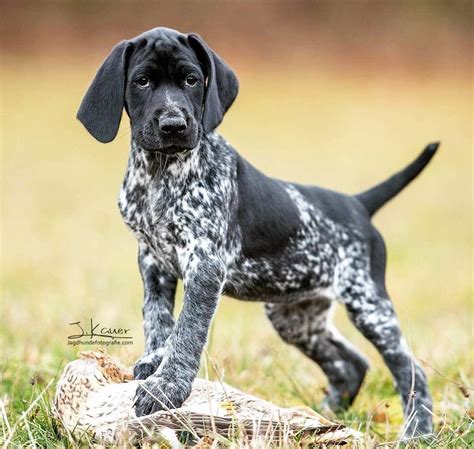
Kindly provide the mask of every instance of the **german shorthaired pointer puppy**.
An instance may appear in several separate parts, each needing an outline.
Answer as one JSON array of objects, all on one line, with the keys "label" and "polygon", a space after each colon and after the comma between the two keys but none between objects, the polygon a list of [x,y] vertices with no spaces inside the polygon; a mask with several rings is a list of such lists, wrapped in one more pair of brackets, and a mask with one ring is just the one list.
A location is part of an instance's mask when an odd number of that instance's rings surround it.
[{"label": "german shorthaired pointer puppy", "polygon": [[[137,415],[146,415],[163,408],[180,406],[190,393],[217,304],[222,294],[249,301],[264,301],[267,315],[284,341],[297,347],[320,366],[330,382],[326,403],[337,411],[353,403],[369,367],[366,359],[340,335],[331,323],[332,307],[337,300],[345,306],[353,323],[377,348],[391,372],[401,397],[407,422],[405,435],[432,433],[432,403],[425,375],[413,357],[403,336],[384,282],[386,256],[383,238],[371,223],[370,217],[418,175],[435,153],[439,144],[430,144],[414,162],[381,184],[354,196],[267,177],[239,155],[215,130],[238,94],[238,81],[230,67],[197,34],[183,34],[167,28],[157,28],[115,46],[100,68],[80,106],[78,118],[96,139],[104,143],[115,139],[124,107],[131,122],[131,148],[128,165],[119,198],[119,207],[125,222],[135,235],[139,245],[139,266],[145,289],[143,312],[146,344],[144,355],[135,365],[135,377],[148,380],[137,394],[135,408]],[[172,318],[177,279],[184,281],[184,307],[177,321]]]}]

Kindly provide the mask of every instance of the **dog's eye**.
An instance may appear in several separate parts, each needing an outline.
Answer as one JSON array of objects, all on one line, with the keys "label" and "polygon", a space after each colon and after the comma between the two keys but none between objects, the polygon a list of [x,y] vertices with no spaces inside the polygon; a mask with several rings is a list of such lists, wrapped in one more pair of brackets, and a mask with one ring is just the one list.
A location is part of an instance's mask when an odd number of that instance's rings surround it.
[{"label": "dog's eye", "polygon": [[185,80],[186,84],[187,85],[192,87],[195,86],[198,81],[198,78],[196,76],[192,75],[188,75]]},{"label": "dog's eye", "polygon": [[136,84],[140,87],[142,88],[149,87],[150,83],[148,78],[144,76],[142,76],[136,80]]}]

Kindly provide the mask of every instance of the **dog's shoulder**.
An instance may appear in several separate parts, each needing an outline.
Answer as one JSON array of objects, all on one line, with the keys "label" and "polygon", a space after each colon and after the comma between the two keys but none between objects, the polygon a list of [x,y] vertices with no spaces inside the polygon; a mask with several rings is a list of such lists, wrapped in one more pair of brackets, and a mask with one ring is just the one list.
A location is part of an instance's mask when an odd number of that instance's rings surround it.
[{"label": "dog's shoulder", "polygon": [[254,167],[240,155],[236,153],[236,180],[238,196],[236,208],[236,216],[242,235],[242,249],[245,256],[249,257],[256,256],[269,255],[276,252],[287,243],[290,237],[296,233],[300,225],[298,210],[288,194],[284,182],[266,176]]}]

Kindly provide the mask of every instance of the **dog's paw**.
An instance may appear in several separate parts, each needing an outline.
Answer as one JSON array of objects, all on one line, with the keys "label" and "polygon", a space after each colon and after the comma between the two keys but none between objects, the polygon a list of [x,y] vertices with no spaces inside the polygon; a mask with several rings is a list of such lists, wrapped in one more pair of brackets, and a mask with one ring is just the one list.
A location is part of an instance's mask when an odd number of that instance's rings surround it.
[{"label": "dog's paw", "polygon": [[145,382],[138,387],[135,397],[134,406],[136,416],[142,416],[149,415],[161,410],[166,410],[180,407],[184,401],[189,395],[191,391],[191,386],[185,385],[179,385],[173,382],[169,382],[159,377],[152,376]]},{"label": "dog's paw", "polygon": [[418,411],[419,418],[415,413],[413,417],[408,419],[408,423],[403,427],[401,432],[400,439],[402,441],[406,440],[408,441],[414,439],[414,438],[428,445],[432,443],[434,435],[433,432],[433,424],[431,416],[425,413],[423,417],[423,411]]},{"label": "dog's paw", "polygon": [[332,412],[336,414],[341,413],[347,410],[350,406],[352,402],[353,398],[351,398],[349,392],[346,390],[341,391],[336,389],[330,386],[329,389],[325,396],[321,406],[323,410]]},{"label": "dog's paw", "polygon": [[162,360],[162,355],[158,353],[152,353],[154,354],[145,355],[136,362],[133,369],[135,379],[143,380],[154,374],[160,365]]}]

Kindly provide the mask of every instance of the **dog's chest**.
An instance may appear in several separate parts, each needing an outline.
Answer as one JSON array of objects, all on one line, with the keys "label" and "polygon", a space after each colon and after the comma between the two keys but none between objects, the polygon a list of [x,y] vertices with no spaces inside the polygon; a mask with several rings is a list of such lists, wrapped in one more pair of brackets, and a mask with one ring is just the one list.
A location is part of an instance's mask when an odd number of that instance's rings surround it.
[{"label": "dog's chest", "polygon": [[176,161],[165,166],[151,167],[144,161],[131,156],[119,197],[119,208],[124,221],[133,232],[139,241],[145,243],[159,260],[166,265],[169,270],[179,276],[192,250],[198,245],[208,248],[214,247],[225,234],[224,224],[225,220],[219,218],[222,214],[222,203],[229,191],[221,185],[217,188],[212,188],[205,182],[205,178],[198,167],[192,165],[192,161],[187,162]]}]

